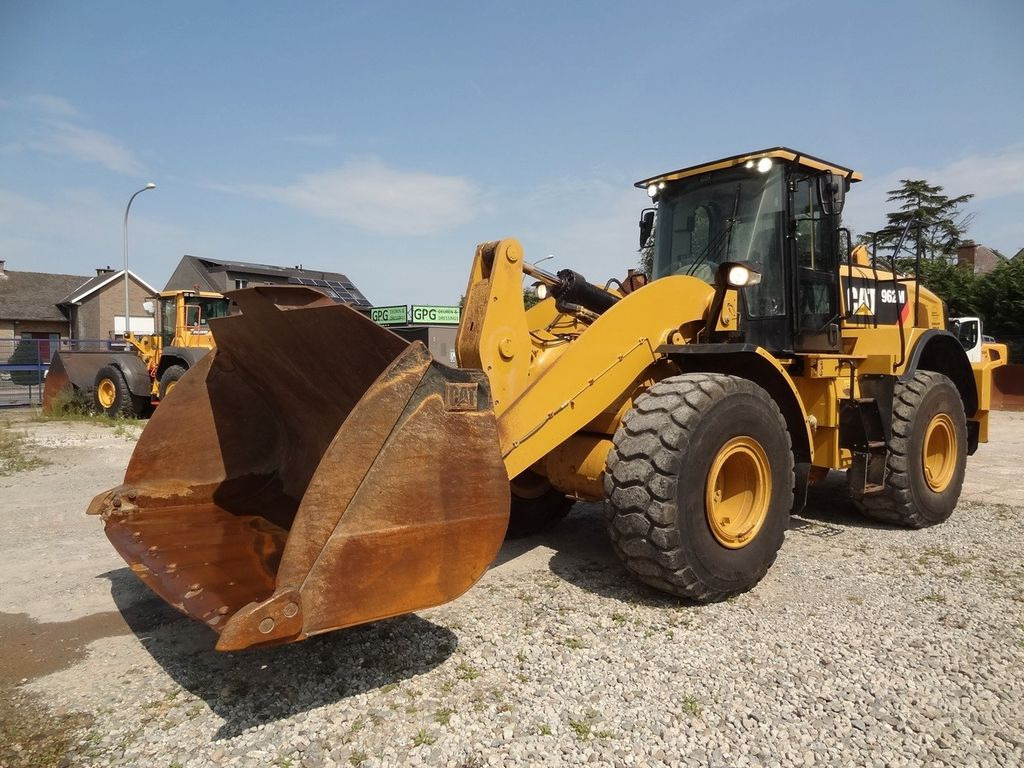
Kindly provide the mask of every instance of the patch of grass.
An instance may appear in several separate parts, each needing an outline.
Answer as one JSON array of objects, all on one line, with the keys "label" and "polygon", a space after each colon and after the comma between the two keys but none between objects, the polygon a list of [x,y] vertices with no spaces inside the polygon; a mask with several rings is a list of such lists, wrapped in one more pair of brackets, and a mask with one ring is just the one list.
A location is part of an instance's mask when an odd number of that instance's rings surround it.
[{"label": "patch of grass", "polygon": [[[24,768],[47,768],[61,764],[62,758],[69,758],[71,764],[77,764],[81,761],[74,759],[79,749],[75,745],[81,740],[80,731],[89,725],[89,718],[80,714],[58,716],[51,713],[32,696],[6,688],[0,687],[0,765]],[[89,741],[89,733],[84,740],[93,745],[101,738],[98,734],[95,741]]]},{"label": "patch of grass", "polygon": [[414,736],[413,740],[414,746],[428,746],[434,744],[436,740],[436,738],[430,735],[425,729],[422,729]]},{"label": "patch of grass", "polygon": [[364,751],[355,751],[350,755],[349,759],[349,763],[353,766],[359,766],[369,758],[369,755]]},{"label": "patch of grass", "polygon": [[695,717],[701,715],[703,709],[698,700],[691,695],[686,695],[681,700],[681,708],[684,713]]},{"label": "patch of grass", "polygon": [[570,719],[569,722],[570,727],[573,731],[579,740],[584,740],[590,737],[592,726],[588,720],[582,720]]},{"label": "patch of grass", "polygon": [[398,683],[388,683],[381,687],[380,690],[381,693],[386,694],[391,692],[399,688]]},{"label": "patch of grass", "polygon": [[442,683],[441,688],[442,692],[449,693],[453,691],[455,686],[455,681],[449,680]]},{"label": "patch of grass", "polygon": [[34,454],[28,444],[28,440],[25,434],[14,431],[6,421],[0,424],[0,476],[9,475],[43,466],[50,463]]},{"label": "patch of grass", "polygon": [[962,557],[951,551],[938,547],[932,547],[923,551],[918,559],[918,563],[923,566],[929,566],[937,562],[948,567],[952,567],[965,564],[970,562],[975,558],[971,557]]},{"label": "patch of grass", "polygon": [[577,637],[570,637],[563,639],[562,644],[566,647],[573,650],[579,650],[587,647],[583,641],[583,640]]},{"label": "patch of grass", "polygon": [[615,612],[610,615],[611,620],[617,624],[621,625],[627,623],[627,617],[621,613]]},{"label": "patch of grass", "polygon": [[544,735],[548,736],[552,734],[552,730],[550,726],[546,723],[541,723],[538,728],[538,732],[540,735]]},{"label": "patch of grass", "polygon": [[918,600],[937,603],[944,603],[948,600],[942,593],[936,590],[934,590]]},{"label": "patch of grass", "polygon": [[457,678],[464,680],[476,680],[480,675],[479,671],[467,662],[463,661],[459,663],[456,669]]},{"label": "patch of grass", "polygon": [[453,709],[445,707],[438,710],[434,713],[434,719],[439,725],[446,726],[450,723],[451,716],[454,712]]}]

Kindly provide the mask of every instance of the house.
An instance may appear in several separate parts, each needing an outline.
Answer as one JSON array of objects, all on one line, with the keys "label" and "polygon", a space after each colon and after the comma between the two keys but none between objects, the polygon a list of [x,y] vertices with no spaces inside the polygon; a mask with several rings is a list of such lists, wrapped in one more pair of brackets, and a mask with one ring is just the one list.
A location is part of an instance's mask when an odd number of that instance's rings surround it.
[{"label": "house", "polygon": [[314,269],[305,269],[300,265],[292,267],[283,267],[184,255],[165,286],[165,290],[194,290],[213,291],[222,293],[260,285],[305,285],[321,291],[336,301],[346,303],[357,309],[368,311],[372,305],[344,274]]},{"label": "house", "polygon": [[[57,303],[68,318],[72,339],[101,339],[112,340],[125,334],[125,270],[114,270],[109,267],[96,269],[96,275],[70,292]],[[128,290],[129,316],[128,330],[137,334],[155,334],[155,318],[144,310],[143,303],[146,298],[156,295],[157,290],[129,270]]]},{"label": "house", "polygon": [[957,248],[957,265],[963,267],[969,267],[977,277],[992,271],[1003,259],[997,253],[985,246],[967,241]]},{"label": "house", "polygon": [[[41,339],[53,344],[62,339],[112,339],[124,331],[124,272],[109,268],[97,269],[94,277],[74,275],[8,270],[4,261],[0,261],[0,339]],[[152,329],[153,318],[142,310],[142,300],[155,292],[153,288],[130,272],[131,330],[141,332]]]}]

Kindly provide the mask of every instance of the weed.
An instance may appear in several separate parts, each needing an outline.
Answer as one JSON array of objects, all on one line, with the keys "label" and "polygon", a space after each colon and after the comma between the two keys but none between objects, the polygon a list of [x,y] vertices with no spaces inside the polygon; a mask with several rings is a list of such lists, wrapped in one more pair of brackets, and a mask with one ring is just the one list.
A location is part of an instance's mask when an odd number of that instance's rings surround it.
[{"label": "weed", "polygon": [[363,751],[357,751],[350,754],[349,761],[352,766],[358,766],[365,762],[369,757],[367,753]]},{"label": "weed", "polygon": [[516,656],[517,660],[520,664],[524,664],[527,659],[526,655],[523,650],[519,650]]},{"label": "weed", "polygon": [[937,591],[938,590],[934,590],[927,595],[920,598],[921,601],[924,601],[938,603],[945,603],[947,599],[942,593]]},{"label": "weed", "polygon": [[579,650],[587,647],[581,639],[577,637],[567,637],[561,643],[568,648],[574,650]]},{"label": "weed", "polygon": [[479,677],[480,673],[475,667],[464,661],[461,661],[456,670],[457,678],[464,680],[473,680]]},{"label": "weed", "polygon": [[847,596],[847,601],[855,605],[864,605],[864,598],[860,596],[854,595]]},{"label": "weed", "polygon": [[414,746],[428,746],[433,744],[436,740],[436,738],[430,735],[425,729],[421,729],[414,737]]},{"label": "weed", "polygon": [[[174,760],[169,764],[169,768],[183,768],[183,764],[179,761],[178,760]],[[286,765],[285,768],[289,768]]]},{"label": "weed", "polygon": [[453,691],[455,686],[455,682],[450,680],[444,682],[441,686],[441,690],[446,693],[449,693]]},{"label": "weed", "polygon": [[279,768],[292,768],[293,764],[293,760],[288,757],[280,757],[275,759],[272,765],[276,766]]},{"label": "weed", "polygon": [[697,699],[690,695],[686,695],[681,700],[681,710],[685,713],[695,717],[700,715],[703,711],[702,707]]},{"label": "weed", "polygon": [[623,614],[616,612],[611,614],[611,620],[616,623],[621,625],[626,623],[627,617]]},{"label": "weed", "polygon": [[611,731],[605,730],[599,730],[594,733],[595,738],[604,739],[614,739],[616,738],[615,734]]},{"label": "weed", "polygon": [[570,719],[569,722],[570,727],[573,731],[579,740],[584,740],[590,737],[592,725],[586,720],[580,720]]},{"label": "weed", "polygon": [[445,707],[436,711],[434,715],[434,720],[440,725],[445,726],[449,725],[451,717],[454,711],[450,708]]},{"label": "weed", "polygon": [[975,558],[967,557],[962,557],[951,551],[938,547],[932,547],[924,550],[918,559],[918,564],[925,566],[931,565],[936,561],[948,567],[952,567],[970,562]]},{"label": "weed", "polygon": [[551,735],[552,731],[551,727],[546,723],[541,723],[538,728],[539,735]]},{"label": "weed", "polygon": [[530,678],[525,674],[519,672],[516,676],[516,678],[519,682],[524,683],[529,682]]},{"label": "weed", "polygon": [[32,454],[26,444],[28,442],[25,434],[13,431],[5,421],[0,426],[0,476],[8,475],[42,466],[49,462]]},{"label": "weed", "polygon": [[351,724],[349,732],[352,734],[356,734],[360,732],[363,728],[365,724],[362,717],[357,717]]},{"label": "weed", "polygon": [[381,687],[380,690],[381,693],[386,694],[391,692],[395,690],[399,687],[398,683],[388,683]]}]

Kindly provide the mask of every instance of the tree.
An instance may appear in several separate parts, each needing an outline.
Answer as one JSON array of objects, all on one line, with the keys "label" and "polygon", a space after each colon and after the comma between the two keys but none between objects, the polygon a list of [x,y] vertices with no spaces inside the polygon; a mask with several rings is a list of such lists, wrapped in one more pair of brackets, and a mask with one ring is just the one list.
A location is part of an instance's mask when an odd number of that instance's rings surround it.
[{"label": "tree", "polygon": [[922,284],[946,302],[949,315],[953,317],[966,316],[973,316],[979,313],[977,302],[976,291],[978,281],[970,268],[953,264],[943,260],[929,261],[922,260],[921,275]]},{"label": "tree", "polygon": [[999,263],[995,268],[977,280],[976,295],[976,304],[985,324],[986,332],[997,337],[1004,336],[1024,336],[1024,259],[1015,259]]},{"label": "tree", "polygon": [[[860,238],[861,242],[870,243],[876,235],[879,248],[894,248],[905,225],[909,222],[922,221],[921,236],[923,249],[922,258],[931,261],[954,261],[958,247],[964,240],[974,214],[961,213],[961,208],[973,198],[974,194],[966,194],[953,198],[943,194],[943,187],[931,184],[925,180],[901,179],[901,187],[888,191],[887,201],[899,204],[898,210],[888,213],[886,226],[883,231],[866,233]],[[907,247],[913,250],[917,232],[912,227],[906,242]]]},{"label": "tree", "polygon": [[19,370],[11,371],[10,376],[13,384],[21,386],[33,386],[41,384],[41,369],[40,353],[37,342],[27,338],[21,338],[8,360],[9,364],[23,366],[29,365],[37,367],[33,370]]}]

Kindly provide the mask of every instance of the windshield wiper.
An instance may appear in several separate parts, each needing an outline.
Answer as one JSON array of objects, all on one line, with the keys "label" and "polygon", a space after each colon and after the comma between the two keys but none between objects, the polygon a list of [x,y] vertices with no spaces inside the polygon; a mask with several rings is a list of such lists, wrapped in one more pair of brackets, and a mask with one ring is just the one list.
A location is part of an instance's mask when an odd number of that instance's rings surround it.
[{"label": "windshield wiper", "polygon": [[[720,245],[728,239],[731,243],[731,234],[735,223],[737,219],[738,209],[741,193],[741,184],[737,184],[737,187],[732,214],[726,221],[725,226],[718,236],[708,244],[685,274],[693,276],[695,272],[704,262],[709,256],[717,257]],[[729,250],[727,245],[726,252]]]}]

